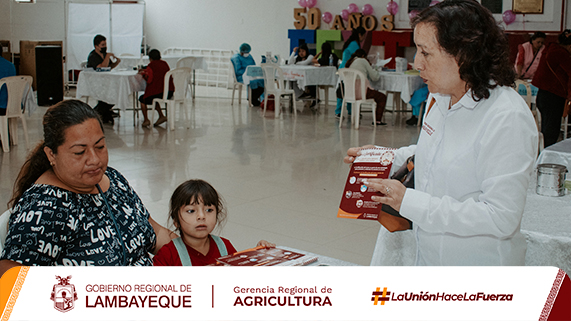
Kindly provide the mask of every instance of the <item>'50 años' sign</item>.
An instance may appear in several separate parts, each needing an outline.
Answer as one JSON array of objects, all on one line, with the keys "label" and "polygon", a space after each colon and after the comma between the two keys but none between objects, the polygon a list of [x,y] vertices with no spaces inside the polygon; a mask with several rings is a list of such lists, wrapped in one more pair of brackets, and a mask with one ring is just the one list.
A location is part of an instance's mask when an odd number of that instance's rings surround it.
[{"label": "'50 a\u00f1os' sign", "polygon": [[[379,22],[375,16],[371,15],[362,16],[364,15],[361,13],[351,13],[348,18],[346,26],[340,15],[336,15],[334,20],[331,26],[331,30],[352,30],[360,26],[364,27],[367,31],[376,30],[379,25]],[[294,25],[296,29],[303,29],[307,27],[308,29],[313,30],[320,28],[321,24],[321,11],[315,7],[308,10],[305,8],[294,8]],[[392,31],[394,28],[394,16],[390,15],[381,16],[380,30],[385,31]]]}]

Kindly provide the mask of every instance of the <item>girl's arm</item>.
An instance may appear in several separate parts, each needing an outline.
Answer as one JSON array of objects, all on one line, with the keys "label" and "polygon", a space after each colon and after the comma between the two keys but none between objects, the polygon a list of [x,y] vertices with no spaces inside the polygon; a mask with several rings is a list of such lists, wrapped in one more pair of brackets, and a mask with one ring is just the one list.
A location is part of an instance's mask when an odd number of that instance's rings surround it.
[{"label": "girl's arm", "polygon": [[314,56],[313,55],[309,55],[305,60],[297,62],[296,64],[299,65],[310,65],[314,62],[313,61]]}]

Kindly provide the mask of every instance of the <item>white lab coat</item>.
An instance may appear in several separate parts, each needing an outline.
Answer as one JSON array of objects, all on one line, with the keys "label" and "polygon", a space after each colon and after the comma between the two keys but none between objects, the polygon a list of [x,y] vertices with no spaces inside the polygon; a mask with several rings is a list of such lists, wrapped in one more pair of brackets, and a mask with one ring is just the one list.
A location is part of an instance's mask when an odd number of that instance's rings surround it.
[{"label": "white lab coat", "polygon": [[426,116],[417,145],[404,147],[397,151],[394,168],[398,168],[409,155],[415,154],[415,189],[407,189],[399,212],[412,221],[417,245],[416,265],[525,265],[526,239],[520,232],[520,228],[527,190],[538,148],[538,133],[534,119],[528,107],[519,94],[510,87],[498,87],[490,91],[490,97],[477,102],[473,100],[470,90],[454,105],[449,109],[450,97],[432,93],[426,102],[435,99],[435,104]]}]

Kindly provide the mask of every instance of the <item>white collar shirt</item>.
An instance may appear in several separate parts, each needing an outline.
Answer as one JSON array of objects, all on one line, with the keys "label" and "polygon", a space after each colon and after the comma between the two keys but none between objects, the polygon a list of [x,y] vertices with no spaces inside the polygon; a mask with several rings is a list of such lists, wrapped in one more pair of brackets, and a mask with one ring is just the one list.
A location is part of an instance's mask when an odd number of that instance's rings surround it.
[{"label": "white collar shirt", "polygon": [[401,161],[415,153],[415,189],[407,189],[399,212],[412,221],[417,243],[416,265],[524,265],[526,246],[525,238],[519,231],[529,183],[538,148],[538,132],[531,112],[521,97],[511,87],[498,87],[490,91],[490,98],[475,101],[470,90],[455,104],[450,107],[450,97],[432,93],[426,102],[436,101],[426,115],[417,145],[398,149],[396,161]]}]

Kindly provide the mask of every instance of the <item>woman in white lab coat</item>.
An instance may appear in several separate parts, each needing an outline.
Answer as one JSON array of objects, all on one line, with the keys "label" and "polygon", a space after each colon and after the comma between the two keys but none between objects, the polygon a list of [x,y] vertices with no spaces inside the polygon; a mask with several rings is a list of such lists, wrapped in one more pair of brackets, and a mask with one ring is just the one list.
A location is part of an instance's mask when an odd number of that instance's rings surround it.
[{"label": "woman in white lab coat", "polygon": [[[405,187],[399,180],[369,179],[366,184],[381,192],[371,199],[391,206],[412,222],[416,243],[416,265],[525,265],[526,242],[520,228],[527,190],[537,153],[538,135],[533,117],[524,101],[510,86],[514,82],[515,74],[509,62],[507,41],[490,12],[474,0],[444,1],[421,12],[412,22],[417,50],[415,65],[430,92],[418,144],[398,149],[393,167],[397,169],[410,156],[414,154],[414,189]],[[350,164],[359,153],[359,148],[350,148],[344,161]],[[377,251],[383,244],[377,244]]]}]

